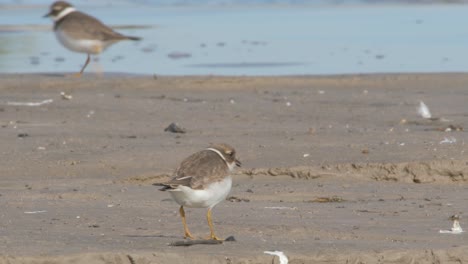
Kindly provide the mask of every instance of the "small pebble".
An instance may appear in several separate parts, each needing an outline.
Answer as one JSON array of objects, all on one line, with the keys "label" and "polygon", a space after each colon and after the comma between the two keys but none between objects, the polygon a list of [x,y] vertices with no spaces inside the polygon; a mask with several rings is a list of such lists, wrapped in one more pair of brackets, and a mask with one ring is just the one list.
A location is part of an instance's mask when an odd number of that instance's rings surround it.
[{"label": "small pebble", "polygon": [[164,131],[174,133],[186,133],[186,130],[178,125],[179,124],[172,122],[169,126],[164,129]]},{"label": "small pebble", "polygon": [[17,136],[21,138],[29,137],[29,134],[25,133],[19,133]]}]

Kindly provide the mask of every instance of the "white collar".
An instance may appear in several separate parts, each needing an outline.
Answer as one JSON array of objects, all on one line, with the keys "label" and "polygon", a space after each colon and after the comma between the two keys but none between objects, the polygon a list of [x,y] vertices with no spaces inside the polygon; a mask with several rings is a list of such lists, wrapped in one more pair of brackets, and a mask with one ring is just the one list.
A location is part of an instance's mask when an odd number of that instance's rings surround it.
[{"label": "white collar", "polygon": [[67,15],[77,10],[73,7],[66,7],[65,9],[60,12],[57,16],[51,18],[56,22],[57,21],[58,21]]},{"label": "white collar", "polygon": [[229,171],[233,171],[236,165],[235,162],[229,163],[219,150],[212,148],[208,148],[205,150],[209,150],[214,152],[220,156],[224,161],[225,162],[229,169]]},{"label": "white collar", "polygon": [[212,148],[208,148],[205,150],[209,150],[212,151],[216,153],[227,163],[228,163],[225,158],[219,150]]}]

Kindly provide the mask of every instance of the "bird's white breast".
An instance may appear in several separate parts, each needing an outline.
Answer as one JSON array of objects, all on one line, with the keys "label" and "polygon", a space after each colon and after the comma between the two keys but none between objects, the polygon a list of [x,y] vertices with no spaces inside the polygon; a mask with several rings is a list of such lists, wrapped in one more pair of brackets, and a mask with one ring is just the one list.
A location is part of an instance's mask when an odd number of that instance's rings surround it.
[{"label": "bird's white breast", "polygon": [[176,189],[170,191],[173,198],[177,203],[183,206],[189,207],[193,207],[204,208],[208,207],[212,208],[221,201],[225,200],[231,189],[232,185],[232,178],[229,176],[221,181],[216,182],[206,186],[206,189],[200,190],[195,190],[190,188],[186,186],[180,186]]},{"label": "bird's white breast", "polygon": [[66,32],[59,29],[58,28],[55,32],[57,39],[67,48],[71,50],[76,52],[80,52],[90,54],[97,54],[101,52],[105,47],[105,43],[99,40],[82,39],[78,39],[70,37]]}]

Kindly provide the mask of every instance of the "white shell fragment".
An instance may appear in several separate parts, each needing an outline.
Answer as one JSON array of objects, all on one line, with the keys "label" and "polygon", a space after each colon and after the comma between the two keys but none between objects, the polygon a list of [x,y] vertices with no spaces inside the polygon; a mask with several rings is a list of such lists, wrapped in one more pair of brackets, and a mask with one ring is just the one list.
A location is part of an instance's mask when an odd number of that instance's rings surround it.
[{"label": "white shell fragment", "polygon": [[48,212],[45,210],[40,210],[36,211],[26,211],[23,213],[28,214],[33,214],[44,213]]},{"label": "white shell fragment", "polygon": [[444,137],[444,139],[443,140],[438,143],[440,144],[452,144],[457,142],[456,138],[454,137]]},{"label": "white shell fragment", "polygon": [[420,101],[419,107],[418,110],[418,114],[422,117],[426,119],[430,119],[432,116],[429,110],[429,109],[423,101]]},{"label": "white shell fragment", "polygon": [[288,264],[288,259],[286,255],[281,251],[264,251],[264,253],[269,255],[278,256],[279,258],[280,264]]},{"label": "white shell fragment", "polygon": [[274,206],[272,207],[264,207],[264,209],[280,210],[296,210],[299,208],[295,207],[291,207],[279,206]]},{"label": "white shell fragment", "polygon": [[53,101],[53,99],[47,99],[42,101],[36,102],[12,102],[14,101],[7,102],[7,105],[14,106],[39,106],[52,103]]},{"label": "white shell fragment", "polygon": [[451,229],[449,230],[439,230],[439,233],[452,234],[460,234],[464,232],[464,231],[461,227],[459,222],[459,218],[458,215],[455,215],[451,217],[452,221],[453,221],[453,225]]},{"label": "white shell fragment", "polygon": [[73,98],[71,94],[68,94],[62,91],[60,94],[62,98],[62,99],[67,100],[71,100]]}]

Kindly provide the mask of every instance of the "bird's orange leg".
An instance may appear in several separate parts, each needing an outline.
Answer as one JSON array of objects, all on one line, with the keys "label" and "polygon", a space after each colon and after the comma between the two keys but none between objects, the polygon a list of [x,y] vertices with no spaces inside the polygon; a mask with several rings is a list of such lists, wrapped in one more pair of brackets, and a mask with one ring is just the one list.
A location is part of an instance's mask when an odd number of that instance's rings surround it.
[{"label": "bird's orange leg", "polygon": [[87,58],[85,62],[85,63],[81,69],[79,73],[74,74],[74,77],[81,77],[85,69],[89,63],[90,61],[90,56],[91,55],[87,54]]},{"label": "bird's orange leg", "polygon": [[181,216],[183,225],[184,227],[184,238],[187,238],[194,239],[194,238],[191,234],[186,223],[185,210],[184,212],[183,206],[180,206],[179,212]]},{"label": "bird's orange leg", "polygon": [[212,220],[211,212],[211,208],[209,208],[207,214],[207,219],[210,230],[210,237],[207,239],[222,241],[224,240],[219,238],[215,235]]}]

